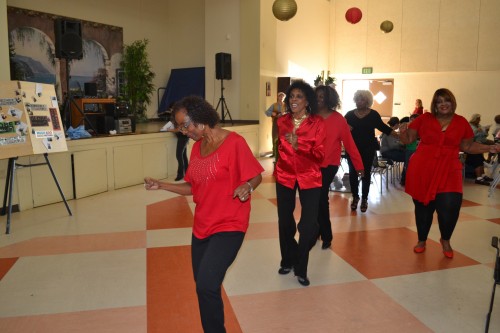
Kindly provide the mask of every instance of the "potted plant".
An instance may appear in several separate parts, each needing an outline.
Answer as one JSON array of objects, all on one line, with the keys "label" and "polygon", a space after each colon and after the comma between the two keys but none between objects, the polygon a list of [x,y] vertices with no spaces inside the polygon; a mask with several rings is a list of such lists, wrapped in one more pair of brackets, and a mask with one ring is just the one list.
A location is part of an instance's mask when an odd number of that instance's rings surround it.
[{"label": "potted plant", "polygon": [[325,84],[326,86],[330,86],[334,88],[335,88],[335,78],[333,77],[328,76],[325,80]]},{"label": "potted plant", "polygon": [[122,57],[121,66],[124,72],[124,85],[123,90],[124,94],[123,99],[129,103],[129,112],[133,121],[146,121],[146,107],[151,103],[151,99],[154,89],[153,79],[156,75],[151,70],[151,66],[148,60],[148,54],[146,50],[149,41],[146,39],[135,41],[129,45],[124,45],[123,55]]}]

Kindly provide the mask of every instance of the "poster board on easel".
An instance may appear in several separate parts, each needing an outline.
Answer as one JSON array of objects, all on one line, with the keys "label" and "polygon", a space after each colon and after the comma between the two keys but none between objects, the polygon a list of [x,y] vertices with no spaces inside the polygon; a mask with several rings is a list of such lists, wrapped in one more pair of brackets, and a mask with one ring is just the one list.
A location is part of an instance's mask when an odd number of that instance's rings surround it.
[{"label": "poster board on easel", "polygon": [[53,85],[20,81],[0,82],[0,159],[39,154],[68,151],[56,93]]}]

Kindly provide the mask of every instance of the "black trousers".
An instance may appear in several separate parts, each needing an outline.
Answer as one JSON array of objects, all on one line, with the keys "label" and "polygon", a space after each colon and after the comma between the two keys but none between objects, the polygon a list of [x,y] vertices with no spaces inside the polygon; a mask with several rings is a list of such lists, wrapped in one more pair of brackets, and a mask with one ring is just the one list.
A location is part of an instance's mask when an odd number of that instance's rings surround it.
[{"label": "black trousers", "polygon": [[177,178],[183,178],[186,172],[188,165],[187,148],[187,144],[189,140],[189,137],[181,133],[176,133],[177,139],[176,154],[176,158],[178,162],[178,165]]},{"label": "black trousers", "polygon": [[329,200],[329,194],[330,186],[339,168],[339,166],[330,165],[325,168],[321,168],[322,178],[322,185],[320,194],[318,215],[319,233],[323,242],[331,242],[333,238],[331,223],[330,219]]},{"label": "black trousers", "polygon": [[[321,188],[315,188],[303,190],[299,188],[297,182],[293,189],[284,186],[276,182],[276,188],[278,212],[279,237],[281,254],[281,267],[294,267],[295,275],[303,277],[307,277],[307,269],[310,250],[315,243],[318,233],[318,207]],[[300,221],[297,226],[293,213],[296,205],[296,194],[298,188],[300,202],[302,208]],[[299,241],[294,240],[295,235],[298,228],[299,234]]]},{"label": "black trousers", "polygon": [[221,293],[221,286],[228,268],[234,261],[243,241],[245,233],[241,232],[220,232],[204,239],[198,239],[193,234],[191,251],[192,259],[192,265],[202,324],[205,333],[222,333],[226,332],[224,324],[224,308]]},{"label": "black trousers", "polygon": [[413,200],[415,207],[415,216],[419,242],[420,241],[426,241],[432,224],[433,216],[434,212],[437,212],[438,222],[442,240],[449,240],[451,237],[457,223],[462,202],[462,194],[455,192],[448,192],[446,193],[438,193],[435,199],[427,205],[415,200]]},{"label": "black trousers", "polygon": [[[359,152],[361,157],[364,168],[364,175],[361,179],[362,183],[362,198],[367,200],[371,183],[371,173],[372,167],[376,153],[376,151],[372,149],[361,149],[358,147]],[[348,162],[349,170],[349,179],[351,188],[352,196],[354,197],[359,198],[359,182],[357,172],[348,154],[346,156]]]}]

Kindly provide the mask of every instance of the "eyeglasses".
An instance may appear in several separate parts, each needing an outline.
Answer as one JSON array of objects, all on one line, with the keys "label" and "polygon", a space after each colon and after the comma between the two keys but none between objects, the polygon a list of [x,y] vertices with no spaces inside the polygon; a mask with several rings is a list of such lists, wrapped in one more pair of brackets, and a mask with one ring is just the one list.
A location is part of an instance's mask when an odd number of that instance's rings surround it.
[{"label": "eyeglasses", "polygon": [[181,124],[177,127],[179,131],[183,132],[187,132],[187,130],[189,126],[192,122],[188,117],[187,120],[182,124]]}]

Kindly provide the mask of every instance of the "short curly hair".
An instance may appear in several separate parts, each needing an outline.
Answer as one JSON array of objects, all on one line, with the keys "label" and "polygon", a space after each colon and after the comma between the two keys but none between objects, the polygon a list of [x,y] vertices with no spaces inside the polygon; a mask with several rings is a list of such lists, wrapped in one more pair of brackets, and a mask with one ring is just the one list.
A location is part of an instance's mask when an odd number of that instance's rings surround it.
[{"label": "short curly hair", "polygon": [[335,110],[339,109],[341,104],[339,95],[335,89],[329,86],[319,85],[321,86],[316,87],[315,89],[315,93],[322,92],[324,93],[324,99],[326,107],[330,110]]},{"label": "short curly hair", "polygon": [[318,114],[316,96],[314,90],[311,85],[310,85],[301,79],[298,79],[293,81],[287,90],[285,100],[284,102],[288,110],[291,110],[289,102],[289,97],[292,90],[297,89],[303,92],[309,105],[306,109],[306,112],[310,114]]},{"label": "short curly hair", "polygon": [[368,90],[357,90],[354,95],[353,99],[354,103],[357,99],[361,98],[366,100],[367,102],[367,106],[370,108],[373,104],[373,94]]},{"label": "short curly hair", "polygon": [[183,109],[187,110],[187,114],[194,124],[202,124],[207,125],[211,128],[213,128],[221,121],[218,114],[211,104],[201,97],[192,95],[185,97],[179,101],[174,104],[172,113],[174,118],[176,113]]}]

